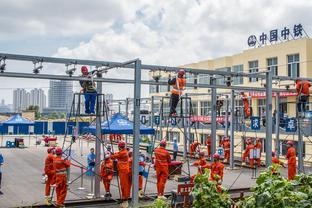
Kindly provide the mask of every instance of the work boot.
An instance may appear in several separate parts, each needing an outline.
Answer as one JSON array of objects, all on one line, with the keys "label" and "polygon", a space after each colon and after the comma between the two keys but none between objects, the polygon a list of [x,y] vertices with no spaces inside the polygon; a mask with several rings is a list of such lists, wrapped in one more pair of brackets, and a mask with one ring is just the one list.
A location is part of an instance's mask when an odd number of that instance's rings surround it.
[{"label": "work boot", "polygon": [[139,198],[144,198],[144,195],[143,190],[139,190],[138,194]]},{"label": "work boot", "polygon": [[122,208],[128,208],[128,201],[126,200],[127,201],[123,201],[120,206]]},{"label": "work boot", "polygon": [[46,195],[44,202],[45,205],[50,206],[51,204],[51,197],[47,196]]}]

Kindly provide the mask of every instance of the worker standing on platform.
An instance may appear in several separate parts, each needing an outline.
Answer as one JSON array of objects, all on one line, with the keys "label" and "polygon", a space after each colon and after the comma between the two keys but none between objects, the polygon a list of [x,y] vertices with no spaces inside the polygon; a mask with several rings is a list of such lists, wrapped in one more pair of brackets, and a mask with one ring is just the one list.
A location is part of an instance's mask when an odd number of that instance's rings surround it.
[{"label": "worker standing on platform", "polygon": [[249,137],[246,142],[246,148],[244,154],[243,152],[242,161],[242,166],[246,165],[246,158],[250,159],[249,160],[250,169],[251,168],[253,168],[254,164],[254,159],[250,157],[250,151],[254,149],[254,145],[253,145],[251,140]]},{"label": "worker standing on platform", "polygon": [[111,159],[111,153],[108,151],[106,151],[104,156],[104,160],[102,161],[100,174],[102,178],[105,190],[106,191],[105,198],[111,198],[112,196],[110,192],[110,185],[113,178],[114,173],[113,166],[113,162]]},{"label": "worker standing on platform", "polygon": [[[310,82],[302,80],[296,80],[295,82],[296,86],[297,96],[297,110],[299,115],[300,117],[304,117],[304,113],[305,113],[306,109],[306,105],[309,99],[310,94],[310,90],[309,89],[311,86]],[[299,114],[303,114],[303,115],[301,115]]]},{"label": "worker standing on platform", "polygon": [[205,143],[207,147],[208,154],[208,158],[211,158],[211,137],[212,136],[208,135],[206,140]]},{"label": "worker standing on platform", "polygon": [[293,180],[295,178],[296,174],[296,151],[294,147],[293,147],[294,145],[292,141],[288,141],[287,144],[288,152],[287,150],[286,158],[288,161],[288,180]]},{"label": "worker standing on platform", "polygon": [[251,115],[251,113],[249,103],[248,98],[243,91],[242,93],[241,91],[241,96],[243,101],[244,109],[244,117],[245,119],[250,117]]},{"label": "worker standing on platform", "polygon": [[176,110],[180,97],[182,94],[185,88],[186,81],[184,77],[185,73],[185,71],[181,69],[178,73],[178,77],[176,78],[170,79],[168,80],[168,84],[173,86],[173,89],[171,90],[170,105],[170,112],[169,116],[177,116]]},{"label": "worker standing on platform", "polygon": [[126,148],[126,144],[124,141],[120,141],[118,144],[119,152],[116,153],[111,156],[112,159],[117,159],[117,163],[118,173],[120,181],[121,192],[122,194],[122,199],[123,203],[120,205],[123,207],[128,207],[128,198],[130,197],[129,186],[130,186],[129,181],[129,159],[128,152]]},{"label": "worker standing on platform", "polygon": [[52,198],[50,194],[51,186],[55,184],[55,172],[54,168],[53,163],[55,157],[54,153],[54,149],[53,147],[49,147],[47,150],[47,156],[45,160],[44,174],[45,174],[47,178],[45,186],[45,204],[47,205],[51,205]]},{"label": "worker standing on platform", "polygon": [[63,152],[61,148],[59,147],[55,149],[55,151],[56,157],[54,158],[53,165],[55,171],[56,177],[55,175],[56,191],[56,199],[57,197],[56,206],[59,207],[64,207],[64,203],[67,193],[67,170],[70,166],[70,161],[65,159],[62,159],[62,154]]},{"label": "worker standing on platform", "polygon": [[257,160],[257,166],[260,167],[261,165],[261,159],[262,145],[260,138],[257,138],[256,141],[256,145],[254,146],[257,151],[259,151],[260,155],[259,153],[259,158],[255,159]]},{"label": "worker standing on platform", "polygon": [[228,163],[230,159],[230,141],[229,137],[225,137],[223,144],[224,152],[224,159],[226,163]]},{"label": "worker standing on platform", "polygon": [[160,143],[160,147],[155,149],[154,151],[155,157],[155,165],[157,180],[157,186],[158,198],[165,198],[164,195],[165,186],[167,179],[169,175],[169,164],[171,161],[170,155],[168,151],[166,149],[166,140],[162,140]]},{"label": "worker standing on platform", "polygon": [[[95,114],[95,106],[96,98],[97,94],[95,86],[95,82],[91,81],[80,81],[80,84],[82,88],[80,93],[84,93],[85,103],[85,113],[88,114]],[[81,69],[82,76],[85,77],[91,78],[92,74],[90,75],[86,66],[82,66]]]}]

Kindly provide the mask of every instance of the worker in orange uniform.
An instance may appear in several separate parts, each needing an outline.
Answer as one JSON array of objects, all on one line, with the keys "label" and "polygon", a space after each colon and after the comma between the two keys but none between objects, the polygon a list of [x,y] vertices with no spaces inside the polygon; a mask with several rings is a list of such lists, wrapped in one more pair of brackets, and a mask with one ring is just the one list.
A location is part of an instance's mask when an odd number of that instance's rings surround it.
[{"label": "worker in orange uniform", "polygon": [[[275,164],[280,166],[285,167],[284,163],[279,160],[276,156],[274,152],[272,152],[272,164]],[[276,171],[273,167],[272,169],[272,173],[275,174],[277,174],[277,169]]]},{"label": "worker in orange uniform", "polygon": [[62,159],[62,154],[63,152],[61,148],[59,147],[58,146],[55,150],[56,157],[54,159],[53,164],[56,176],[55,175],[56,189],[56,199],[57,197],[56,206],[59,207],[64,207],[64,203],[67,193],[67,170],[70,166],[70,161],[66,159]]},{"label": "worker in orange uniform", "polygon": [[250,106],[249,108],[249,103],[247,95],[246,96],[244,92],[241,92],[242,100],[243,100],[244,112],[244,116],[245,118],[249,118],[251,115]]},{"label": "worker in orange uniform", "polygon": [[53,166],[53,162],[55,157],[54,152],[54,147],[49,147],[47,150],[47,156],[45,160],[44,174],[46,175],[47,181],[46,179],[45,190],[45,204],[47,205],[51,205],[52,198],[50,194],[51,186],[55,184],[55,171]]},{"label": "worker in orange uniform", "polygon": [[250,151],[254,149],[254,144],[253,146],[252,142],[250,138],[248,140],[247,138],[246,144],[246,148],[244,154],[243,152],[242,161],[242,166],[246,165],[246,159],[248,156],[250,168],[253,168],[254,164],[254,159],[252,158],[250,158]]},{"label": "worker in orange uniform", "polygon": [[190,165],[193,166],[194,166],[198,168],[198,171],[196,175],[195,173],[192,177],[191,175],[190,182],[193,183],[194,179],[197,174],[202,174],[204,173],[203,168],[204,170],[203,166],[204,168],[207,164],[205,154],[204,152],[200,152],[200,158],[195,162]]},{"label": "worker in orange uniform", "polygon": [[118,145],[119,151],[111,156],[111,159],[117,159],[118,163],[117,161],[118,175],[119,175],[121,191],[122,195],[122,199],[123,203],[120,205],[123,207],[128,207],[128,198],[130,197],[129,186],[130,186],[129,181],[129,159],[128,152],[126,148],[126,143],[123,141],[119,141]]},{"label": "worker in orange uniform", "polygon": [[230,141],[229,137],[225,137],[223,144],[222,143],[224,150],[224,156],[225,162],[226,162],[228,163],[230,159]]},{"label": "worker in orange uniform", "polygon": [[306,105],[309,99],[310,94],[310,90],[309,89],[311,86],[310,82],[302,80],[296,80],[295,82],[296,86],[297,96],[297,109],[300,117],[301,115],[299,114],[303,114],[303,116],[306,111]]},{"label": "worker in orange uniform", "polygon": [[261,158],[262,144],[260,138],[257,138],[256,141],[256,145],[253,147],[259,151],[260,153],[259,158],[256,159],[257,163],[257,166],[260,167],[261,163]]},{"label": "worker in orange uniform", "polygon": [[201,168],[207,168],[211,169],[210,176],[209,180],[211,181],[215,181],[216,183],[216,187],[218,192],[222,192],[222,190],[221,185],[223,181],[224,171],[224,163],[223,165],[220,161],[221,157],[219,154],[215,153],[213,156],[213,163],[205,165]]},{"label": "worker in orange uniform", "polygon": [[195,157],[195,155],[197,151],[200,144],[196,139],[194,142],[190,144],[190,150],[189,154],[190,152],[190,157]]},{"label": "worker in orange uniform", "polygon": [[104,156],[104,160],[102,161],[100,175],[101,175],[105,190],[106,191],[105,198],[111,198],[112,196],[110,192],[110,185],[113,178],[114,173],[113,166],[113,162],[111,158],[111,153],[108,151],[106,151]]},{"label": "worker in orange uniform", "polygon": [[170,155],[168,151],[166,149],[166,140],[162,140],[160,143],[160,147],[155,149],[154,151],[155,159],[155,165],[157,180],[157,188],[158,198],[165,198],[164,195],[165,186],[167,179],[169,175],[169,164],[171,161]]},{"label": "worker in orange uniform", "polygon": [[180,97],[185,89],[186,79],[184,78],[185,72],[184,70],[179,70],[178,72],[178,76],[177,78],[169,79],[168,82],[169,85],[173,86],[173,87],[171,91],[170,104],[170,112],[169,116],[177,116],[176,110]]},{"label": "worker in orange uniform", "polygon": [[292,146],[294,145],[292,141],[288,141],[287,144],[288,152],[287,150],[286,158],[288,161],[288,180],[293,180],[295,178],[296,174],[296,151],[294,147]]},{"label": "worker in orange uniform", "polygon": [[211,137],[212,136],[208,135],[206,140],[205,143],[207,147],[208,154],[208,158],[211,158]]}]

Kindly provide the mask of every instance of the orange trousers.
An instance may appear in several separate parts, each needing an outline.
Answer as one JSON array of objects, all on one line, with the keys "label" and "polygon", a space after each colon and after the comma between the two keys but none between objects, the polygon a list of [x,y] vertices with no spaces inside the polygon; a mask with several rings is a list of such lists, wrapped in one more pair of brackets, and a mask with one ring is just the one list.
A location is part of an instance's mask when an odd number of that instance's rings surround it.
[{"label": "orange trousers", "polygon": [[51,188],[51,184],[52,186],[55,182],[55,174],[47,174],[48,178],[46,182],[45,189],[45,196],[50,196]]},{"label": "orange trousers", "polygon": [[139,190],[142,190],[143,188],[143,176],[141,175],[139,175]]},{"label": "orange trousers", "polygon": [[56,199],[57,197],[56,205],[64,205],[64,203],[67,193],[67,175],[65,174],[58,174],[60,175],[56,175]]},{"label": "orange trousers", "polygon": [[157,184],[157,188],[158,196],[162,196],[164,195],[164,191],[166,182],[169,175],[169,173],[168,166],[157,166],[156,168]]},{"label": "orange trousers", "polygon": [[208,157],[211,157],[211,146],[209,144],[207,147],[208,155]]},{"label": "orange trousers", "polygon": [[289,164],[288,167],[288,180],[293,180],[295,178],[296,174],[296,164]]},{"label": "orange trousers", "polygon": [[249,159],[249,162],[250,168],[254,168],[254,159]]},{"label": "orange trousers", "polygon": [[230,151],[228,150],[227,149],[224,153],[224,160],[225,158],[228,162],[230,158]]},{"label": "orange trousers", "polygon": [[123,200],[127,200],[130,196],[130,192],[131,186],[129,179],[129,175],[128,172],[122,171],[122,170],[118,172],[120,183],[122,198]]},{"label": "orange trousers", "polygon": [[261,163],[261,159],[259,158],[260,159],[256,159],[257,163],[257,166],[260,167]]},{"label": "orange trousers", "polygon": [[110,192],[110,188],[111,180],[107,179],[107,177],[105,178],[103,178],[103,182],[104,186],[106,192]]}]

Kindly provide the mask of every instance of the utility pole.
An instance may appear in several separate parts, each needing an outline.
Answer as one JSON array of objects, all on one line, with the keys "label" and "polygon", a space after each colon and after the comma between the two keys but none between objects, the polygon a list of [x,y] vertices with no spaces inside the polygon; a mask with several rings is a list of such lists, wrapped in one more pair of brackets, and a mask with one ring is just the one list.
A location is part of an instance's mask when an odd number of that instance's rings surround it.
[{"label": "utility pole", "polygon": [[[211,136],[212,140],[211,145],[211,153],[212,155],[215,154],[216,148],[216,127],[217,129],[216,119],[217,113],[216,115],[217,108],[216,104],[217,100],[217,93],[215,88],[214,87],[211,91],[211,103],[212,107],[211,116]],[[216,78],[212,77],[211,78],[211,83],[212,85],[216,84]]]},{"label": "utility pole", "polygon": [[267,72],[266,73],[266,167],[267,167],[271,166],[272,162],[272,75],[273,71],[271,70]]}]

